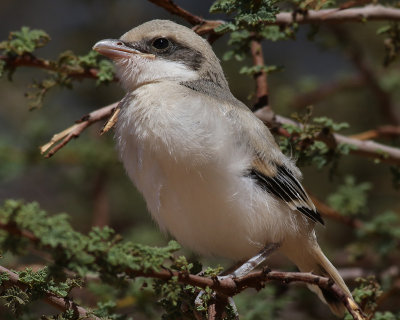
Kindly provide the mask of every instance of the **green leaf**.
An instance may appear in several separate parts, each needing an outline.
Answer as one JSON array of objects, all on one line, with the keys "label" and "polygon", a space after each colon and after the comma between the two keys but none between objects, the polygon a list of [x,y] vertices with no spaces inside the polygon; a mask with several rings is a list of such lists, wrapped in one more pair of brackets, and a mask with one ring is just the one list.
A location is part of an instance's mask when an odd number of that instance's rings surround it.
[{"label": "green leaf", "polygon": [[15,31],[11,32],[7,41],[2,41],[0,44],[0,51],[3,50],[7,54],[23,55],[25,53],[32,53],[36,49],[44,46],[50,41],[50,37],[45,31],[37,29],[31,30],[29,27],[23,26],[20,31]]},{"label": "green leaf", "polygon": [[344,184],[337,189],[335,193],[331,194],[328,198],[328,203],[331,207],[345,215],[356,216],[361,214],[365,214],[367,207],[367,193],[372,187],[371,183],[365,182],[357,184],[355,178],[352,176],[346,176]]}]

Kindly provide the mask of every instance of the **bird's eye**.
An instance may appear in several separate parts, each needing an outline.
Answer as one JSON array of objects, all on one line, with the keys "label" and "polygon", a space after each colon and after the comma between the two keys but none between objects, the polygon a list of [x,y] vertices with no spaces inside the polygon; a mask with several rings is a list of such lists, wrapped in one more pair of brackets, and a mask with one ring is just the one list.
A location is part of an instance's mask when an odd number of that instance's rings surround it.
[{"label": "bird's eye", "polygon": [[153,47],[158,50],[163,50],[167,49],[170,45],[170,41],[166,38],[156,38],[152,43],[152,47]]}]

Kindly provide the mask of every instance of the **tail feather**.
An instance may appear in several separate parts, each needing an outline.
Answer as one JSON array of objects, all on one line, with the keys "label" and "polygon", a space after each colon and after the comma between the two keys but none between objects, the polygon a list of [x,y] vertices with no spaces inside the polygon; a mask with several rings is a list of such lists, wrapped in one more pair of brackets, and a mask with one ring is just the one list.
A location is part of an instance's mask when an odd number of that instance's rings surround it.
[{"label": "tail feather", "polygon": [[[311,272],[317,275],[331,278],[342,290],[346,295],[352,298],[352,296],[348,288],[337,270],[326,257],[321,250],[316,241],[313,240],[303,245],[297,241],[291,245],[286,243],[282,248],[283,253],[298,266],[301,272]],[[346,309],[342,303],[328,291],[322,290],[317,285],[308,285],[309,289],[318,295],[321,300],[328,305],[333,313],[339,317],[343,317],[344,313]]]}]

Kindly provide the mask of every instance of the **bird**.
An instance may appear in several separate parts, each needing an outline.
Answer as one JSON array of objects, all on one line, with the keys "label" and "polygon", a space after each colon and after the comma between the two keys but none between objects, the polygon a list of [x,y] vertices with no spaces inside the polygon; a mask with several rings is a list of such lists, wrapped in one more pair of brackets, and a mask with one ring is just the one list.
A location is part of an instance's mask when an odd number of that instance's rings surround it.
[{"label": "bird", "polygon": [[[317,223],[324,224],[323,219],[300,182],[303,176],[293,160],[283,154],[270,131],[253,113],[246,105],[233,96],[219,61],[209,43],[189,28],[168,20],[152,20],[133,28],[118,39],[105,39],[96,43],[92,49],[111,59],[115,63],[117,75],[126,92],[118,107],[119,112],[115,130],[115,137],[118,153],[128,175],[145,200],[149,211],[161,230],[172,235],[180,244],[201,255],[225,257],[234,261],[247,261],[234,271],[233,276],[242,276],[266,260],[271,253],[278,251],[287,257],[303,272],[309,272],[330,278],[341,288],[345,295],[351,298],[351,293],[338,272],[321,250],[316,238],[315,227]],[[330,294],[314,285],[310,287],[337,316],[342,316],[345,310],[343,304]]]}]

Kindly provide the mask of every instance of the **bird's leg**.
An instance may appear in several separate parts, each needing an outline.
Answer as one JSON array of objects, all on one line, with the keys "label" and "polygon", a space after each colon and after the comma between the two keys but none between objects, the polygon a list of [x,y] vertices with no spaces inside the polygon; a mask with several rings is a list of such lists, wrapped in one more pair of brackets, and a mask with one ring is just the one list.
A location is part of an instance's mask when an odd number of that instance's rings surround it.
[{"label": "bird's leg", "polygon": [[[246,275],[256,268],[261,264],[266,261],[266,259],[280,247],[280,243],[272,243],[265,246],[259,253],[243,263],[236,267],[226,275],[222,275],[217,277],[218,281],[229,277],[232,278],[237,278],[242,277]],[[203,305],[202,296],[206,293],[202,289],[195,299],[195,305],[198,307]],[[228,302],[236,316],[237,319],[239,319],[238,311],[232,297],[228,297]]]},{"label": "bird's leg", "polygon": [[259,253],[248,260],[241,265],[228,275],[222,277],[229,277],[238,278],[246,275],[250,272],[256,268],[261,264],[266,261],[267,258],[276,250],[280,247],[280,243],[273,243],[266,245]]}]

